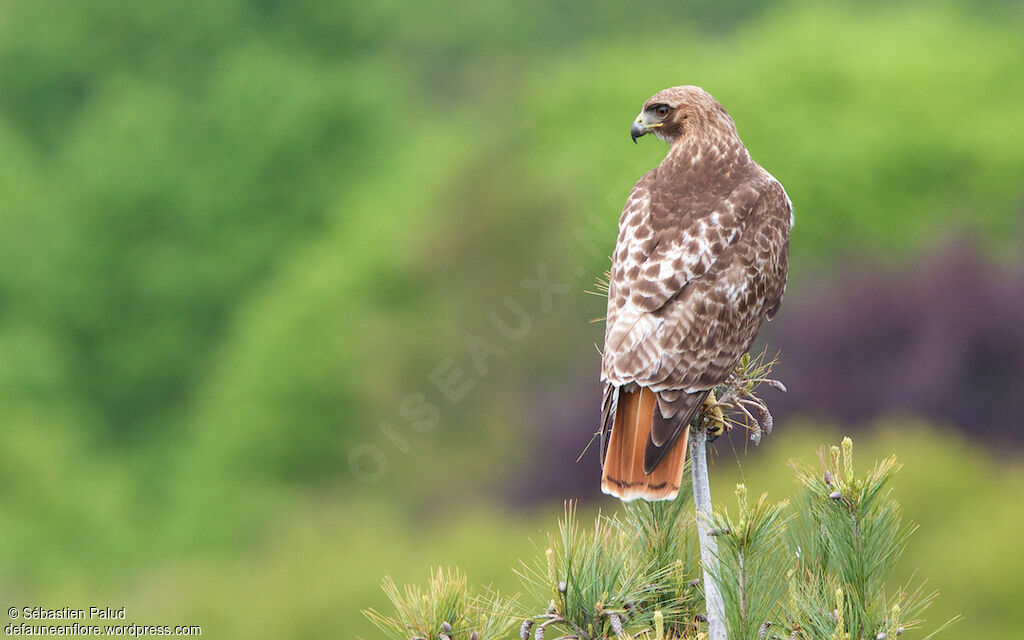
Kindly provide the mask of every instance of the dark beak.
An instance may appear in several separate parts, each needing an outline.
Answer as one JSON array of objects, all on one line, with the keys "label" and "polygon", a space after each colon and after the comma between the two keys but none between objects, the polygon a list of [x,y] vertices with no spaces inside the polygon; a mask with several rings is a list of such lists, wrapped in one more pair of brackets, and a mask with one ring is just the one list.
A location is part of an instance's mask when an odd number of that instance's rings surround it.
[{"label": "dark beak", "polygon": [[631,138],[636,145],[637,138],[644,136],[648,133],[648,129],[638,122],[634,121],[631,127]]}]

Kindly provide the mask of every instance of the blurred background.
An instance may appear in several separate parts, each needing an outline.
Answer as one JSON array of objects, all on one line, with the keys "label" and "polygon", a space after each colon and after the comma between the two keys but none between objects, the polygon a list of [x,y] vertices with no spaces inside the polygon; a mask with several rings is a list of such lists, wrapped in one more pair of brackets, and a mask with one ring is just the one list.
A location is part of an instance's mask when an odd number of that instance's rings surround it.
[{"label": "blurred background", "polygon": [[591,510],[616,506],[598,493],[597,447],[584,451],[598,421],[602,298],[586,294],[608,263],[618,216],[632,183],[666,152],[656,139],[630,144],[628,127],[646,97],[668,85],[701,84],[728,108],[754,158],[781,180],[795,204],[790,285],[779,317],[761,334],[790,393],[768,393],[777,429],[756,449],[739,437],[717,442],[712,477],[725,500],[738,478],[780,500],[797,489],[786,460],[814,461],[817,447],[854,434],[860,463],[895,452],[906,464],[895,485],[907,516],[921,525],[903,565],[943,593],[928,614],[933,626],[961,612],[972,637],[1013,637],[1023,623],[1024,559],[1018,544],[1024,524],[1024,261],[1024,12],[1017,2],[786,2],[507,0],[357,3],[346,0],[183,0],[163,4],[119,0],[4,0],[0,5],[0,604],[125,607],[129,622],[200,625],[216,638],[377,637],[358,610],[382,604],[381,577],[421,583],[432,565],[458,564],[474,582],[518,590],[511,572],[570,496]]}]

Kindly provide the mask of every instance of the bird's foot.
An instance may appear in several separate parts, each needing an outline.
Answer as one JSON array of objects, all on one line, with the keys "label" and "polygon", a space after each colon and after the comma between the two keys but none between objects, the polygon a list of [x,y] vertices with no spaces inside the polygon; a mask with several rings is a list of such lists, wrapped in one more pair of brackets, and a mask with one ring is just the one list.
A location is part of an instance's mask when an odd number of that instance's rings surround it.
[{"label": "bird's foot", "polygon": [[703,404],[703,411],[705,418],[705,428],[707,435],[707,440],[712,441],[724,433],[726,428],[726,423],[723,408],[728,406],[718,402],[714,391],[710,391]]}]

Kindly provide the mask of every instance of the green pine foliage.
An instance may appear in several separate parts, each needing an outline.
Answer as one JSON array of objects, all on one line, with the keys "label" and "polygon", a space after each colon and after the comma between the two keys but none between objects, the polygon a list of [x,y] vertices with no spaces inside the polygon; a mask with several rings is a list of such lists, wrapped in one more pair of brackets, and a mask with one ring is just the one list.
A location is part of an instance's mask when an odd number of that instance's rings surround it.
[{"label": "green pine foliage", "polygon": [[[428,468],[440,450],[470,475],[495,467],[485,448],[525,455],[520,421],[504,409],[509,394],[533,397],[527,380],[571,380],[590,359],[601,328],[580,329],[578,318],[603,314],[603,304],[578,293],[587,282],[571,280],[578,266],[593,274],[606,268],[619,212],[634,179],[664,156],[662,144],[631,146],[624,131],[642,99],[671,82],[701,83],[727,105],[753,155],[784,182],[797,205],[791,302],[797,300],[800,276],[842,267],[861,252],[903,265],[945,235],[976,235],[1016,256],[1020,241],[1020,176],[1024,174],[1024,145],[1019,144],[1024,87],[1017,72],[1024,52],[1020,11],[977,11],[977,3],[786,3],[765,13],[724,11],[722,2],[661,3],[657,12],[667,30],[638,30],[621,3],[570,4],[502,0],[463,12],[452,2],[425,5],[227,0],[162,3],[15,0],[5,3],[0,26],[0,181],[5,197],[0,210],[0,394],[6,416],[0,466],[11,471],[0,531],[1,563],[16,573],[10,589],[56,591],[50,576],[93,584],[98,567],[135,577],[152,568],[152,557],[195,551],[245,550],[265,522],[303,518],[294,508],[326,483],[362,487],[349,465],[352,448],[370,444],[387,454],[388,472],[372,489],[399,509],[461,488]],[[462,343],[469,332],[496,341],[488,313],[505,311],[506,295],[524,305],[532,318],[532,332],[480,375]],[[477,382],[471,399],[450,408],[425,375],[449,356]],[[542,262],[570,291],[549,316],[519,283]],[[403,394],[416,392],[444,409],[443,426],[425,435],[395,409]],[[738,20],[737,30],[706,31],[691,20],[707,10]],[[1018,574],[991,560],[993,578],[1015,587]],[[383,420],[401,437],[401,448],[377,426]],[[974,534],[996,538],[1003,524]],[[126,523],[112,537],[109,521]]]},{"label": "green pine foliage", "polygon": [[[854,472],[852,440],[848,439],[821,453],[822,469],[793,464],[802,489],[792,509],[788,500],[772,503],[765,494],[752,501],[744,484],[736,485],[737,508],[735,516],[726,509],[716,509],[707,523],[717,542],[717,566],[710,569],[724,600],[726,628],[729,640],[892,640],[921,627],[923,612],[937,595],[922,588],[894,587],[889,581],[915,527],[903,519],[889,483],[900,466],[892,456],[861,476]],[[485,599],[474,594],[460,573],[438,571],[425,591],[410,586],[401,592],[389,578],[383,585],[398,614],[390,619],[373,610],[365,613],[393,640],[486,640],[504,637],[518,622],[521,640],[544,640],[549,637],[578,640],[625,639],[705,638],[707,633],[692,495],[684,489],[675,501],[626,503],[621,514],[597,516],[592,529],[581,528],[574,504],[567,504],[563,518],[532,561],[522,562],[518,574],[530,595],[512,614],[514,603],[489,592]],[[952,623],[953,619],[922,639],[928,640]]]},{"label": "green pine foliage", "polygon": [[746,485],[738,484],[736,490],[738,501],[738,514],[734,520],[725,510],[712,514],[709,528],[718,541],[718,566],[712,573],[720,587],[725,607],[725,620],[728,638],[761,638],[771,627],[781,599],[784,594],[789,563],[783,538],[780,534],[787,521],[787,501],[771,504],[764,494],[751,506],[748,502]]},{"label": "green pine foliage", "polygon": [[414,638],[425,640],[496,640],[505,636],[514,623],[511,613],[514,601],[503,599],[497,592],[487,591],[479,596],[468,586],[466,576],[455,570],[437,569],[432,575],[426,590],[416,586],[407,586],[401,590],[390,577],[384,580],[383,587],[396,612],[393,617],[385,616],[374,610],[368,610],[365,615],[391,640],[407,640]]},{"label": "green pine foliage", "polygon": [[654,612],[645,604],[659,600],[661,579],[672,570],[672,566],[658,565],[636,553],[633,541],[616,519],[598,515],[592,531],[583,531],[579,526],[574,505],[568,504],[556,534],[549,535],[547,549],[533,564],[524,563],[518,574],[539,602],[550,599],[546,610],[540,613],[527,609],[522,631],[525,636],[533,627],[535,640],[544,640],[547,627],[555,627],[565,635],[584,640],[591,640],[621,634],[627,625],[642,626],[653,621]]},{"label": "green pine foliage", "polygon": [[[704,607],[700,586],[699,554],[693,532],[694,522],[691,485],[684,482],[676,499],[672,501],[650,502],[640,500],[624,504],[622,520],[617,520],[623,537],[632,540],[629,550],[635,563],[646,566],[664,567],[665,571],[659,577],[659,585],[641,605],[645,609],[661,613],[665,631],[670,636],[684,637],[697,631],[696,619]],[[682,477],[689,477],[688,462]]]},{"label": "green pine foliage", "polygon": [[883,460],[867,473],[859,476],[854,472],[853,441],[845,437],[841,448],[834,446],[820,453],[822,469],[793,465],[804,490],[798,501],[799,521],[789,529],[789,537],[797,563],[790,585],[790,595],[786,607],[789,629],[793,638],[813,640],[824,638],[839,640],[894,637],[920,625],[919,615],[938,594],[925,592],[922,587],[889,589],[887,578],[891,575],[916,527],[903,519],[888,483],[900,467],[894,456]]}]

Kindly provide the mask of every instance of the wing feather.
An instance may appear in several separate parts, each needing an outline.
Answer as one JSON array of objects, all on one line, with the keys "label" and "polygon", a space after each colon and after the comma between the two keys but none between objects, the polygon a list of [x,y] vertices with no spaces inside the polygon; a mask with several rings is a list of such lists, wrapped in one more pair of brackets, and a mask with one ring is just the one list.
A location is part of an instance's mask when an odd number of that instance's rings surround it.
[{"label": "wing feather", "polygon": [[632,382],[658,390],[700,391],[709,389],[726,377],[736,359],[749,347],[766,312],[776,310],[784,287],[791,207],[780,184],[762,170],[759,174],[730,190],[722,201],[706,203],[677,215],[684,225],[663,225],[652,190],[657,178],[653,170],[636,184],[620,220],[619,239],[612,263],[602,378],[618,386]]}]

